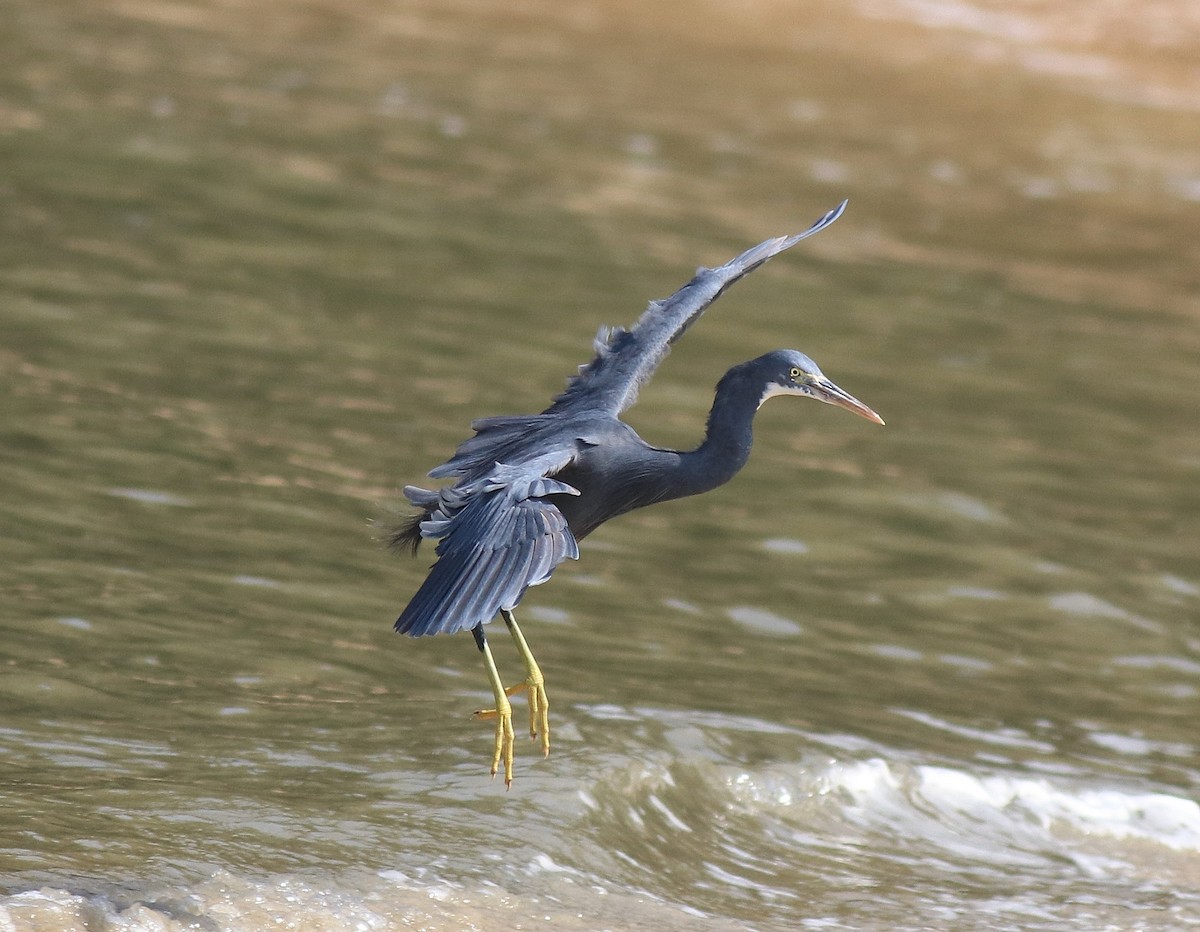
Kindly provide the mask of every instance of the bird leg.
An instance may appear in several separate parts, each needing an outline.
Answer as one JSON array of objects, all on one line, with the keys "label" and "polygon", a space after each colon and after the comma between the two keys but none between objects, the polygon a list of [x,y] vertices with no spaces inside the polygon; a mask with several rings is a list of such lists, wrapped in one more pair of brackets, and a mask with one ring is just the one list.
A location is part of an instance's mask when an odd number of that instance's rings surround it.
[{"label": "bird leg", "polygon": [[483,655],[486,672],[495,697],[496,708],[492,710],[482,710],[475,713],[477,717],[486,719],[495,717],[497,721],[493,756],[490,773],[493,778],[497,774],[501,761],[503,761],[506,788],[511,786],[513,775],[514,735],[512,724],[512,712],[507,693],[503,685],[481,624],[472,629],[477,645]]},{"label": "bird leg", "polygon": [[496,705],[494,709],[476,711],[476,717],[482,719],[497,718],[495,742],[491,773],[494,778],[503,760],[506,786],[511,786],[513,772],[514,736],[510,696],[528,690],[531,737],[540,737],[544,756],[548,756],[550,747],[548,712],[549,704],[544,685],[544,677],[511,611],[501,608],[501,613],[526,667],[527,675],[524,681],[508,688],[504,687],[481,624],[471,630],[483,656],[486,671],[495,696]]},{"label": "bird leg", "polygon": [[541,737],[541,745],[544,757],[549,755],[550,747],[548,712],[549,704],[544,685],[544,678],[511,611],[501,608],[501,613],[526,667],[527,676],[525,681],[506,690],[508,696],[527,689],[529,693],[530,727],[530,738]]}]

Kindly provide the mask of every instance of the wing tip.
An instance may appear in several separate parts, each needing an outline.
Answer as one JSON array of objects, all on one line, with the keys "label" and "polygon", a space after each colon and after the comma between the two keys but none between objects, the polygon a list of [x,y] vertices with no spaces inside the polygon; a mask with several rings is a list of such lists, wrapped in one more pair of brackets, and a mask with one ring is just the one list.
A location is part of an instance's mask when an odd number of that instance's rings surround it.
[{"label": "wing tip", "polygon": [[824,229],[841,217],[848,204],[848,199],[843,199],[839,204],[824,214],[807,229],[796,234],[774,237],[752,247],[725,265],[715,269],[701,271],[722,272],[733,272],[739,277],[754,270],[773,257],[783,252],[812,235]]},{"label": "wing tip", "polygon": [[780,251],[789,248],[804,239],[826,228],[840,218],[845,211],[848,204],[848,197],[833,208],[825,213],[808,228],[800,233],[777,238],[777,242],[782,243]]}]

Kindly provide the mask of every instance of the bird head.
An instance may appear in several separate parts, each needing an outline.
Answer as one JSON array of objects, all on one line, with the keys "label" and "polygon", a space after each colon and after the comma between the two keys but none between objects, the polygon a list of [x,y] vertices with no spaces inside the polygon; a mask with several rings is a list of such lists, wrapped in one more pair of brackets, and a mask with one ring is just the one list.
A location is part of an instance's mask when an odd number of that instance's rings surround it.
[{"label": "bird head", "polygon": [[823,374],[815,362],[804,354],[794,350],[778,350],[760,357],[752,364],[761,372],[765,383],[759,406],[769,398],[779,395],[797,395],[810,397],[822,402],[843,408],[880,425],[884,424],[882,418],[870,408],[839,387]]}]

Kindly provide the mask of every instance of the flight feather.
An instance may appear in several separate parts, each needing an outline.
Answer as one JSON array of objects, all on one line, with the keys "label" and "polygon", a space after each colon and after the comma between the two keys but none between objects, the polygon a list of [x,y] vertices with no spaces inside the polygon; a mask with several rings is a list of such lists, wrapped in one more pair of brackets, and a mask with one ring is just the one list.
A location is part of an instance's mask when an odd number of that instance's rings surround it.
[{"label": "flight feather", "polygon": [[652,302],[631,329],[602,327],[595,341],[595,355],[569,382],[567,389],[556,398],[546,414],[567,413],[582,409],[616,416],[636,402],[639,387],[650,378],[673,344],[729,286],[773,257],[831,224],[842,214],[846,205],[844,201],[800,234],[768,239],[718,268],[700,268],[693,279],[668,298]]}]

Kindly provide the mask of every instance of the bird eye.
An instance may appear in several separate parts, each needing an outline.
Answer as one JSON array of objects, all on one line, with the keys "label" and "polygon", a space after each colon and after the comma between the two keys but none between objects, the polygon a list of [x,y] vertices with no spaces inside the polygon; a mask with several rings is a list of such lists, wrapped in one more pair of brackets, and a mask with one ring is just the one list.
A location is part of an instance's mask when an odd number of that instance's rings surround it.
[{"label": "bird eye", "polygon": [[801,369],[797,367],[792,367],[789,372],[789,377],[793,382],[799,379],[802,373]]}]

